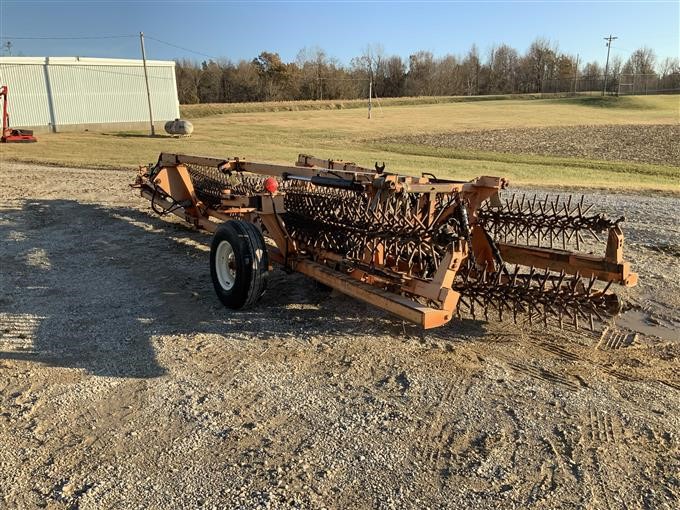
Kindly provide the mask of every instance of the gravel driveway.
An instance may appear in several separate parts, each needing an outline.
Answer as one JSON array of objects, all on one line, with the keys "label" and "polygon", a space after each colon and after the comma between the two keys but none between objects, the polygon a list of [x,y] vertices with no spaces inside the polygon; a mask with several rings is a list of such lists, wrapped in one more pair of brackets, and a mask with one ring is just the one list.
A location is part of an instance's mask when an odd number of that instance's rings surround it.
[{"label": "gravel driveway", "polygon": [[0,508],[524,508],[678,508],[680,497],[680,373],[678,369],[680,300],[680,198],[597,193],[590,197],[604,209],[626,214],[627,255],[641,275],[641,285],[623,293],[632,308],[613,330],[639,332],[633,342],[614,343],[597,335],[466,320],[423,334],[368,305],[321,291],[306,278],[277,271],[261,304],[248,312],[232,312],[221,307],[212,290],[208,267],[208,237],[172,220],[159,220],[129,186],[135,172],[51,167],[2,162],[0,182]]}]

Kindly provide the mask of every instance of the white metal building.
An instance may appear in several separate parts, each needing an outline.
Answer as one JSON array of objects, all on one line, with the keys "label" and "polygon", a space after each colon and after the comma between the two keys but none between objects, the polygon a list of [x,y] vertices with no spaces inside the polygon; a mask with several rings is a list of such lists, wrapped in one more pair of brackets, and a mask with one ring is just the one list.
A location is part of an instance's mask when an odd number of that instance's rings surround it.
[{"label": "white metal building", "polygon": [[[0,85],[9,85],[9,110],[11,127],[31,128],[39,132],[72,130],[133,129],[149,126],[149,113],[143,64],[142,60],[73,57],[0,57]],[[179,117],[179,106],[175,76],[175,62],[147,60],[147,66],[154,122],[160,126],[165,122]]]}]

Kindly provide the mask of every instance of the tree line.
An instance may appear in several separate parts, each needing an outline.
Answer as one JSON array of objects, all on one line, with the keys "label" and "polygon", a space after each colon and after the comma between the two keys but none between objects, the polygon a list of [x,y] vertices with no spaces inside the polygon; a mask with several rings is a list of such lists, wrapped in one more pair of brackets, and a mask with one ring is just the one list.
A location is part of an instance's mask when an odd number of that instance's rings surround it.
[{"label": "tree line", "polygon": [[[232,102],[329,99],[354,99],[367,97],[370,82],[373,95],[379,97],[504,94],[577,91],[579,82],[591,87],[592,80],[603,77],[604,67],[597,62],[580,63],[577,57],[560,52],[556,45],[545,39],[535,39],[523,55],[507,44],[495,45],[483,56],[474,44],[463,57],[449,54],[438,58],[428,51],[419,51],[406,58],[386,54],[379,45],[368,46],[361,55],[352,59],[348,65],[343,65],[320,48],[302,49],[293,62],[283,62],[278,53],[264,51],[252,60],[230,61],[226,59],[208,60],[200,63],[188,60],[176,61],[176,74],[179,99],[181,104]],[[680,88],[680,61],[676,58],[667,58],[659,62],[653,50],[644,46],[634,51],[625,62],[616,54],[609,59],[607,90],[615,90],[622,75],[648,75],[665,81],[664,88]]]}]

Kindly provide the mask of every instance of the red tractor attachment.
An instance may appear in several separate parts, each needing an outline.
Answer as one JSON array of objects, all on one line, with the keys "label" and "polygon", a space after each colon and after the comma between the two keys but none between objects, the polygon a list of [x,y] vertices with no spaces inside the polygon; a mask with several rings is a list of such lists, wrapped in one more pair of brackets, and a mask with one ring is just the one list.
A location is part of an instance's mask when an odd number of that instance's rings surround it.
[{"label": "red tractor attachment", "polygon": [[32,130],[20,129],[11,129],[9,125],[8,100],[8,86],[0,86],[0,98],[1,96],[3,101],[2,116],[2,134],[0,138],[0,142],[5,143],[26,143],[37,142]]}]

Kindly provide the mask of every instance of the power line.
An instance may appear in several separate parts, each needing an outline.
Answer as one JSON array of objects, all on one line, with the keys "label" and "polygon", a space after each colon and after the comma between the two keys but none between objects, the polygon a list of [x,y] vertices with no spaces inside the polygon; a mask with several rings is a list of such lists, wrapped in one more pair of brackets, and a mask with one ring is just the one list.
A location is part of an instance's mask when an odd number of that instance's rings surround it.
[{"label": "power line", "polygon": [[612,49],[622,51],[629,53],[633,53],[634,52],[628,49],[624,48],[623,48],[619,46],[612,46]]},{"label": "power line", "polygon": [[[29,37],[21,36],[17,37],[11,36],[2,36],[0,39],[9,41],[12,40],[87,40],[110,39],[135,38],[139,37],[137,33],[132,35],[114,35],[92,36],[43,36]],[[165,45],[214,60],[219,60],[219,57],[218,57],[177,45],[148,35],[145,35],[146,39],[150,39]]]},{"label": "power line", "polygon": [[0,37],[0,39],[7,40],[83,40],[102,39],[106,39],[127,38],[138,37],[138,35],[108,35],[104,36],[50,36],[28,37],[24,37],[4,36]]},{"label": "power line", "polygon": [[148,35],[144,37],[155,41],[187,52],[192,53],[206,57],[213,60],[219,60],[219,57],[217,57],[200,52],[170,43]]}]

